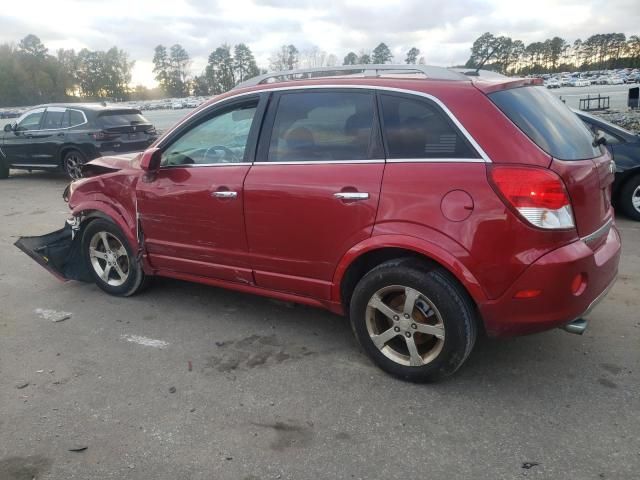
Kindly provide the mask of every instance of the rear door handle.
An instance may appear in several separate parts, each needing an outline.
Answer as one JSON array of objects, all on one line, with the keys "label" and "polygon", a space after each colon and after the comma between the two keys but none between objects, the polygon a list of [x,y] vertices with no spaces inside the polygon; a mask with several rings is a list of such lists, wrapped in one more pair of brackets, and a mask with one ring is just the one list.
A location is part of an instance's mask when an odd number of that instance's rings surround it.
[{"label": "rear door handle", "polygon": [[211,195],[217,198],[222,198],[233,199],[237,198],[237,192],[235,191],[216,191],[211,193]]},{"label": "rear door handle", "polygon": [[333,194],[335,198],[342,200],[364,200],[369,199],[369,193],[365,192],[338,192]]}]

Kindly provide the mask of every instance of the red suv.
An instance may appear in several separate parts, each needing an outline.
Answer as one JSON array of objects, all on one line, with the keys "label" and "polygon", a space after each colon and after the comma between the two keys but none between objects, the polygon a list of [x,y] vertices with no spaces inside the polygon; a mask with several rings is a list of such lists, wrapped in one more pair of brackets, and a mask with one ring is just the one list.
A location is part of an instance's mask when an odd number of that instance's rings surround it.
[{"label": "red suv", "polygon": [[337,78],[321,70],[265,75],[206,103],[166,133],[150,149],[132,159],[117,157],[93,160],[84,169],[85,178],[72,183],[66,193],[72,214],[68,227],[43,237],[21,239],[18,245],[51,270],[66,278],[91,279],[109,294],[127,296],[139,290],[150,276],[172,277],[315,306],[349,316],[357,338],[368,355],[385,371],[412,381],[435,380],[455,372],[470,354],[479,330],[493,336],[528,334],[560,326],[579,334],[587,325],[582,318],[605,294],[616,278],[621,248],[609,197],[615,169],[610,157],[576,115],[535,80],[473,77],[432,66],[351,66]]}]

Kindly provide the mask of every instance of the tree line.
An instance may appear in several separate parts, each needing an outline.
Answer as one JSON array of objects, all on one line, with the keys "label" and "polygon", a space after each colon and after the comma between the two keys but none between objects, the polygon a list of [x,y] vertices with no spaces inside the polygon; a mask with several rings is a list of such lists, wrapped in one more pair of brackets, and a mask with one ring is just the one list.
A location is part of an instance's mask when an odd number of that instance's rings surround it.
[{"label": "tree line", "polygon": [[640,37],[634,34],[628,38],[622,33],[594,34],[585,40],[577,39],[572,43],[558,36],[526,45],[521,40],[514,40],[507,36],[496,36],[488,31],[475,40],[471,48],[471,55],[464,67],[471,68],[484,68],[498,71],[507,74],[555,73],[565,71],[581,71],[600,70],[640,66]]},{"label": "tree line", "polygon": [[16,45],[6,44],[0,45],[0,105],[25,105],[65,100],[71,98],[99,99],[104,98],[126,98],[129,94],[132,70],[134,63],[123,50],[113,47],[106,51],[94,51],[83,49],[79,51],[60,49],[52,55],[36,35],[29,34]]}]

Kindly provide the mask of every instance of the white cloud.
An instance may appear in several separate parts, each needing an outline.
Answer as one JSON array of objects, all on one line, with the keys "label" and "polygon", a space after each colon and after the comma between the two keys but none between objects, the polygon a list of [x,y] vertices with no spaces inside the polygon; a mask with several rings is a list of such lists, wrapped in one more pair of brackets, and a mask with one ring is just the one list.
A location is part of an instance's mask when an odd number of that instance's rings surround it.
[{"label": "white cloud", "polygon": [[20,8],[0,17],[0,42],[17,42],[29,33],[37,34],[51,51],[61,48],[107,49],[115,45],[127,51],[136,62],[133,74],[134,83],[153,84],[151,59],[155,45],[181,43],[193,57],[193,73],[200,73],[210,52],[222,43],[248,43],[260,65],[266,67],[271,53],[281,44],[293,44],[302,49],[315,45],[341,59],[349,51],[372,50],[381,40],[390,45],[397,62],[402,62],[406,51],[413,46],[419,47],[428,63],[439,65],[459,64],[466,61],[472,41],[485,31],[520,39],[527,43],[558,35],[570,41],[597,33],[622,32],[628,35],[639,34],[640,12],[636,0],[610,0],[605,3],[593,0],[538,0],[534,3],[515,2],[511,0],[459,0],[452,2],[437,0],[327,0],[323,2],[310,0],[110,0],[106,11],[103,0],[31,0],[28,9]]}]

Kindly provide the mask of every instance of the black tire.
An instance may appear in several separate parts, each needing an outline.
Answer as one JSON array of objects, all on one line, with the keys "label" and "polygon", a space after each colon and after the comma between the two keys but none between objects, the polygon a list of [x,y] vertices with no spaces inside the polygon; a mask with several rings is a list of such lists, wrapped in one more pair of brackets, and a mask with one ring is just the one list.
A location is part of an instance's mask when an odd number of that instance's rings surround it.
[{"label": "black tire", "polygon": [[[92,221],[83,229],[82,248],[83,259],[89,273],[98,287],[110,294],[116,296],[130,296],[141,290],[146,285],[144,272],[135,252],[130,245],[126,237],[117,225],[110,221],[103,219],[97,219]],[[105,248],[105,238],[109,246]]]},{"label": "black tire", "polygon": [[[619,200],[619,204],[623,212],[630,218],[637,221],[640,221],[640,203],[640,174],[627,180],[620,191]],[[636,199],[636,207],[633,202],[634,198]]]},{"label": "black tire", "polygon": [[6,159],[0,157],[0,179],[5,179],[9,177],[10,169]]},{"label": "black tire", "polygon": [[[462,365],[472,350],[477,334],[475,308],[469,296],[451,275],[443,269],[421,270],[413,260],[399,259],[386,262],[374,268],[363,277],[355,288],[350,305],[350,320],[356,337],[364,350],[381,369],[395,376],[414,382],[430,382],[439,380],[452,374]],[[395,319],[382,314],[380,310],[368,305],[375,295],[387,295],[388,302],[393,303],[393,295],[400,295],[400,302],[404,304],[403,297],[412,296],[416,291],[420,294],[411,309],[410,318]],[[379,349],[374,342],[371,331],[380,321],[384,324],[377,333],[387,332],[393,336]],[[421,365],[415,366],[409,345],[412,336]],[[442,338],[415,330],[429,328],[434,331],[441,332]],[[399,318],[403,316],[402,308],[392,308]],[[404,348],[408,355],[404,358],[397,354]],[[387,289],[391,289],[391,294],[381,293]],[[405,322],[416,322],[409,325]],[[428,351],[420,352],[421,348]]]},{"label": "black tire", "polygon": [[62,160],[62,166],[66,174],[73,180],[77,179],[82,178],[81,168],[87,160],[83,154],[77,150],[70,150],[64,153]]}]

